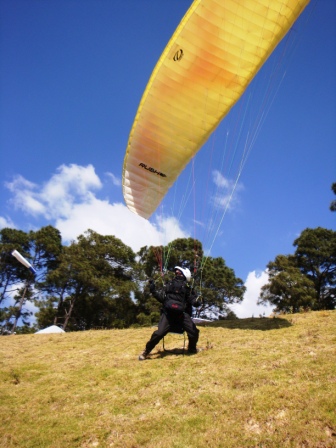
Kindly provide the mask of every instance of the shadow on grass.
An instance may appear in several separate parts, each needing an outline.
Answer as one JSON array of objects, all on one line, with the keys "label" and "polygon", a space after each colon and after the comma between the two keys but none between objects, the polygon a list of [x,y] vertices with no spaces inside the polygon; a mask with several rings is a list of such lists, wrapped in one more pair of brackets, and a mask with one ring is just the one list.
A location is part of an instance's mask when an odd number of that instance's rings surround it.
[{"label": "shadow on grass", "polygon": [[179,348],[174,348],[167,350],[160,349],[157,351],[150,354],[147,359],[152,359],[152,360],[161,358],[170,357],[184,357],[186,358],[198,356],[200,354],[210,349],[204,347],[200,347],[199,349],[199,353],[189,353],[187,349]]},{"label": "shadow on grass", "polygon": [[218,327],[230,329],[253,330],[259,330],[264,331],[291,327],[292,325],[287,319],[279,318],[247,318],[245,319],[221,320],[215,321],[207,324],[206,327]]},{"label": "shadow on grass", "polygon": [[153,359],[164,358],[170,356],[170,357],[175,356],[183,357],[184,356],[190,356],[192,355],[188,354],[187,349],[183,350],[183,348],[174,348],[167,350],[159,349],[159,350],[155,352],[150,354],[148,359]]}]

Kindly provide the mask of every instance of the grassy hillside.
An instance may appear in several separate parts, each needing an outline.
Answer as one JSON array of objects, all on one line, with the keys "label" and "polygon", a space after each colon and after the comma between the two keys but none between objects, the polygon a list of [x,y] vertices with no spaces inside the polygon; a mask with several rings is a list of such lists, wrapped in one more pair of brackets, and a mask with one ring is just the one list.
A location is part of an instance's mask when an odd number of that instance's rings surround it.
[{"label": "grassy hillside", "polygon": [[[181,350],[168,354],[164,353],[160,344],[149,359],[140,363],[137,358],[153,330],[152,328],[69,333],[58,335],[21,335],[2,337],[0,351],[0,447],[22,447],[26,448],[49,447],[56,448],[123,447],[177,448],[218,447],[276,447],[325,448],[336,447],[336,311],[300,314],[274,319],[247,319],[223,322],[201,328],[200,345],[206,349],[199,354],[190,356],[181,354]],[[166,347],[181,347],[181,336],[169,335],[166,340]]]}]

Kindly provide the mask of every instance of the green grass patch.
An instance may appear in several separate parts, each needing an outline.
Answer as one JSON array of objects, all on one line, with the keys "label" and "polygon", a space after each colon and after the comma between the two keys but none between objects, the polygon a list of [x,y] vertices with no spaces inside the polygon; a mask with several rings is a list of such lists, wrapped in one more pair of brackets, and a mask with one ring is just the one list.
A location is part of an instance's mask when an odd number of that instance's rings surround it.
[{"label": "green grass patch", "polygon": [[164,448],[231,447],[235,448],[270,447],[336,448],[336,310],[286,316],[282,318],[262,318],[220,321],[201,328],[200,344],[205,350],[194,356],[182,355],[180,338],[166,340],[168,345],[180,349],[173,353],[164,353],[160,343],[147,360],[140,363],[137,358],[152,332],[153,328],[81,332],[56,335],[15,335],[1,338],[0,359],[0,447],[44,448],[135,447]]}]

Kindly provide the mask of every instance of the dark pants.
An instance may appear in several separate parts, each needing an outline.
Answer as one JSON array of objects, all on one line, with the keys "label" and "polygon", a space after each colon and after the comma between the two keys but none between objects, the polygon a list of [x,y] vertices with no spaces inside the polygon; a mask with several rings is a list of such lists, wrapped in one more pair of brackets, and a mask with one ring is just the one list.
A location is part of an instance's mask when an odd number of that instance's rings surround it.
[{"label": "dark pants", "polygon": [[195,351],[199,336],[199,331],[189,315],[185,313],[179,317],[174,317],[172,318],[167,316],[163,313],[160,319],[157,330],[153,332],[151,338],[146,345],[146,352],[150,353],[153,349],[165,335],[171,331],[182,329],[186,331],[188,336],[189,343],[188,350],[191,351]]}]

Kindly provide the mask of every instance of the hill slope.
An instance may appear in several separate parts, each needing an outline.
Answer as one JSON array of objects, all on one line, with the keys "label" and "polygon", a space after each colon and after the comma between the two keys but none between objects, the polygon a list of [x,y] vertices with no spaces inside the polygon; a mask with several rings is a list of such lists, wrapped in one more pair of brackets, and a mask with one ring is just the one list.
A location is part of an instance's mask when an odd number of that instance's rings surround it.
[{"label": "hill slope", "polygon": [[[286,316],[280,319],[246,319],[234,321],[223,321],[201,329],[200,344],[206,350],[196,355],[184,357],[178,349],[174,355],[162,352],[162,345],[156,346],[150,359],[140,363],[137,358],[153,330],[152,328],[83,332],[52,335],[18,335],[1,338],[0,359],[0,447],[20,447],[29,448],[44,447],[61,448],[92,447],[148,447],[152,448],[239,447],[336,447],[336,310]],[[166,347],[181,347],[181,337],[167,335]]]}]

